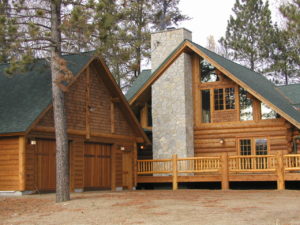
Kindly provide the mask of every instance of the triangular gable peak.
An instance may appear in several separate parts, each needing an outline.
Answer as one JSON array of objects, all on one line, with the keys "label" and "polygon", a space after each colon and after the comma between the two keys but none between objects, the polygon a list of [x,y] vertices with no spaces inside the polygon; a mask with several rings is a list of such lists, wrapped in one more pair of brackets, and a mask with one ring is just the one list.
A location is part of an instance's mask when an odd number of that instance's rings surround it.
[{"label": "triangular gable peak", "polygon": [[206,49],[190,41],[186,40],[180,44],[152,74],[144,84],[134,95],[130,96],[129,101],[130,105],[134,104],[144,92],[146,92],[157,79],[172,65],[181,54],[186,53],[191,55],[195,54],[204,59],[230,79],[240,86],[245,89],[256,98],[269,106],[284,118],[297,127],[300,128],[300,113],[294,108],[289,103],[284,96],[277,90],[273,84],[260,74],[257,73],[250,70],[245,67],[233,62]]},{"label": "triangular gable peak", "polygon": [[[96,135],[106,137],[112,137],[124,139],[127,137],[139,137],[135,140],[138,142],[150,142],[143,131],[131,110],[129,105],[106,65],[100,57],[93,57],[82,69],[75,78],[72,83],[68,85],[65,97],[65,104],[67,115],[67,125],[69,133],[84,135],[89,139],[91,136]],[[27,131],[28,134],[32,131],[54,131],[53,110],[52,103],[46,108]]]}]

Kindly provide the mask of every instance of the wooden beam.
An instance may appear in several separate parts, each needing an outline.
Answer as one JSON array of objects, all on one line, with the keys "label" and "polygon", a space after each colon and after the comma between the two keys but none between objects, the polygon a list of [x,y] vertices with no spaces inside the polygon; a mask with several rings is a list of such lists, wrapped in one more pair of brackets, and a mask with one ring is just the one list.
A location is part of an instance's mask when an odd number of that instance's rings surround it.
[{"label": "wooden beam", "polygon": [[172,169],[173,173],[171,174],[173,175],[172,179],[173,177],[172,182],[172,188],[173,190],[177,190],[178,189],[177,172],[177,156],[175,153],[172,157]]},{"label": "wooden beam", "polygon": [[24,136],[20,136],[19,139],[19,191],[25,191],[26,185],[26,172],[25,168],[26,162],[26,147],[25,142],[26,140]]},{"label": "wooden beam", "polygon": [[133,169],[133,179],[134,177],[133,181],[134,180],[133,182],[135,187],[137,186],[137,143],[134,143],[133,148],[133,166],[134,164]]},{"label": "wooden beam", "polygon": [[111,108],[110,112],[111,120],[111,133],[114,134],[115,132],[115,104],[112,100],[111,103]]},{"label": "wooden beam", "polygon": [[116,190],[116,155],[117,145],[115,144],[112,145],[111,160],[111,190],[114,191]]},{"label": "wooden beam", "polygon": [[90,110],[91,106],[90,97],[90,67],[89,65],[86,69],[86,119],[85,117],[86,123],[86,138],[89,139],[90,139],[91,134],[89,133],[91,132],[90,125]]},{"label": "wooden beam", "polygon": [[194,54],[192,56],[192,68],[193,92],[194,118],[194,126],[198,127],[200,125],[201,121],[201,107],[202,105],[201,100],[200,91],[198,87],[200,82],[200,58],[198,55]]},{"label": "wooden beam", "polygon": [[140,112],[140,121],[142,128],[144,128],[148,127],[148,105],[146,102]]},{"label": "wooden beam", "polygon": [[282,150],[281,152],[280,150],[277,154],[277,189],[280,190],[284,190],[285,188],[284,170],[283,155]]},{"label": "wooden beam", "polygon": [[[130,136],[126,135],[112,134],[95,132],[91,132],[90,136],[93,137],[107,138],[123,140],[130,141],[135,141],[138,143],[144,143],[144,139],[141,137]],[[38,126],[34,128],[33,131],[46,132],[52,133],[54,132],[54,128],[52,127],[46,127]],[[68,134],[75,135],[85,136],[86,135],[86,131],[84,130],[77,130],[69,129],[67,130]]]},{"label": "wooden beam", "polygon": [[229,188],[229,178],[228,165],[229,167],[228,160],[228,154],[226,153],[222,153],[221,160],[222,176],[222,180],[221,184],[222,186],[222,190],[228,190]]}]

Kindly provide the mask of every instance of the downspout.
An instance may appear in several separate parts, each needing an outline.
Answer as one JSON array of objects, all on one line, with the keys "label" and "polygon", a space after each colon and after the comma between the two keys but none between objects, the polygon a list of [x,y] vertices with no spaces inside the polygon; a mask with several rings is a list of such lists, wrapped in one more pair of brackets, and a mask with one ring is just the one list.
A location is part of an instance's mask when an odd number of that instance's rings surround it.
[{"label": "downspout", "polygon": [[297,140],[300,140],[300,135],[296,135],[298,136],[294,136],[293,139],[293,153],[296,154],[297,154],[297,146],[298,148],[297,144]]}]

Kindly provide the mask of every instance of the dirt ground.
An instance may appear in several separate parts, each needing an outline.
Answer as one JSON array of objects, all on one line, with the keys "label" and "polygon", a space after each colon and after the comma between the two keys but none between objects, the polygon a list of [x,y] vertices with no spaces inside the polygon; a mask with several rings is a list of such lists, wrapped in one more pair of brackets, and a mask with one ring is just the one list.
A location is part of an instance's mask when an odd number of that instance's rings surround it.
[{"label": "dirt ground", "polygon": [[214,190],[180,190],[176,191],[166,190],[140,190],[142,191],[102,192],[95,192],[75,193],[71,195],[72,200],[65,203],[55,203],[55,194],[47,194],[16,197],[0,197],[0,224],[41,224],[45,225],[56,224],[103,224],[126,225],[138,224],[173,225],[190,225],[194,224],[205,225],[257,225],[261,224],[266,225],[300,225],[300,191],[252,190],[232,190],[228,191]]}]

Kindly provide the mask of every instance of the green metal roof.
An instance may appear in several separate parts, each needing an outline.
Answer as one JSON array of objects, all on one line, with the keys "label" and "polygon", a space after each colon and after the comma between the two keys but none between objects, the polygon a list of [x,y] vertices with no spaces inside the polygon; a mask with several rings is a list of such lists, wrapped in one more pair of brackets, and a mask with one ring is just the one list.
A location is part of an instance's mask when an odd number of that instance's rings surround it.
[{"label": "green metal roof", "polygon": [[143,70],[134,82],[133,82],[132,86],[127,92],[125,96],[127,100],[130,100],[142,87],[148,80],[151,76],[151,69],[149,70]]},{"label": "green metal roof", "polygon": [[290,100],[291,104],[296,106],[300,107],[300,84],[292,84],[288,85],[278,86],[277,88]]},{"label": "green metal roof", "polygon": [[[286,92],[283,91],[284,94],[277,89],[274,84],[265,78],[264,76],[249,69],[225,58],[195,43],[188,40],[183,41],[162,63],[152,74],[148,73],[144,75],[144,78],[139,81],[137,85],[133,84],[132,88],[127,92],[131,94],[126,95],[128,100],[132,99],[138,92],[147,82],[151,77],[155,76],[157,72],[163,65],[167,63],[169,58],[186,42],[189,42],[214,61],[228,71],[238,79],[244,83],[248,86],[254,91],[262,96],[267,100],[280,109],[288,115],[295,120],[300,123],[300,112],[296,110],[293,106],[287,99]],[[295,89],[298,87],[293,88],[293,93],[295,93]],[[296,98],[291,96],[287,98]]]},{"label": "green metal roof", "polygon": [[[9,78],[4,72],[9,65],[5,64],[0,65],[0,134],[8,133],[25,132],[36,119],[48,106],[52,102],[51,81],[51,76],[50,67],[46,60],[40,59],[30,65],[28,71],[23,73],[17,74]],[[78,54],[63,56],[63,57],[68,63],[68,67],[76,76],[91,58],[91,53],[81,53],[83,54]]]}]

